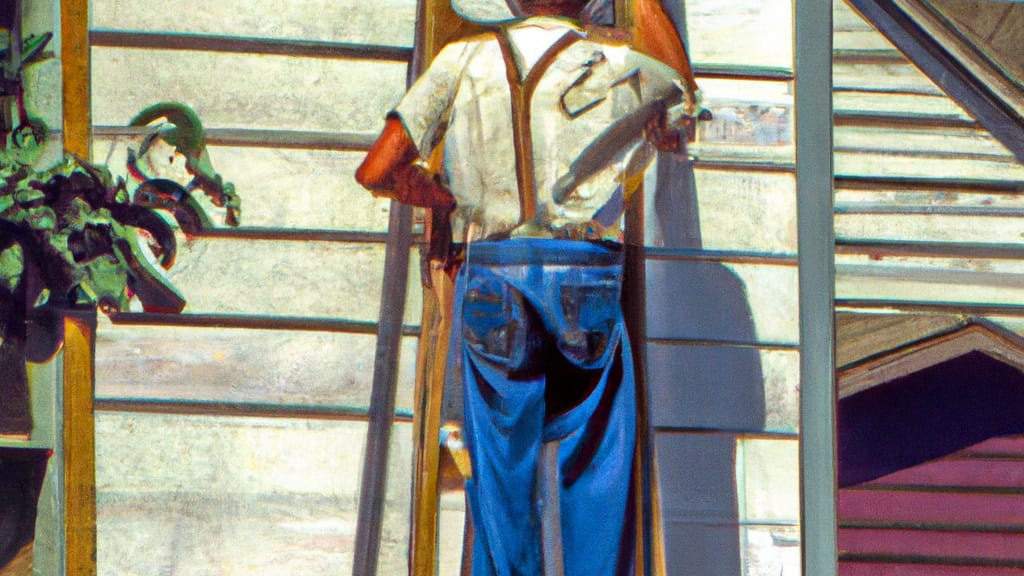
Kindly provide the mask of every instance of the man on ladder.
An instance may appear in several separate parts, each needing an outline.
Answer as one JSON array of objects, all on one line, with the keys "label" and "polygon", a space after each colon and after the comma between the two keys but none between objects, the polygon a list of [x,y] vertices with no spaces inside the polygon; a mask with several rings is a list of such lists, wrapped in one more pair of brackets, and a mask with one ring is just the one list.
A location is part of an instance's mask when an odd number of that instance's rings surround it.
[{"label": "man on ladder", "polygon": [[[484,34],[447,44],[393,112],[355,177],[373,193],[420,206],[451,211],[453,270],[457,270],[449,373],[461,377],[464,399],[464,435],[473,473],[465,483],[474,529],[473,576],[560,574],[576,575],[631,575],[635,537],[633,460],[637,429],[632,359],[620,305],[622,278],[622,215],[628,198],[638,187],[655,149],[678,150],[683,146],[678,130],[693,120],[696,92],[681,43],[655,0],[638,0],[638,14],[648,14],[647,52],[676,65],[675,69],[604,35],[589,34],[576,22],[586,0],[452,0],[453,9],[466,20],[490,26]],[[442,146],[443,161],[438,175],[425,170],[430,157]]]}]

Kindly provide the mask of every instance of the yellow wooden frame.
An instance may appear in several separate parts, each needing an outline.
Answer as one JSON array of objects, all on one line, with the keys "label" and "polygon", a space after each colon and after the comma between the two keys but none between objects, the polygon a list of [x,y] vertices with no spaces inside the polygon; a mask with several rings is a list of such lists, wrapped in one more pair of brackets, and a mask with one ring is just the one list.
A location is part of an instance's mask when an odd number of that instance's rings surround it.
[{"label": "yellow wooden frame", "polygon": [[64,337],[62,381],[63,408],[56,411],[63,416],[62,444],[64,493],[65,571],[66,576],[94,576],[96,572],[96,537],[95,442],[94,415],[94,360],[96,320],[95,309],[79,313],[71,313],[64,318]]},{"label": "yellow wooden frame", "polygon": [[[63,371],[58,375],[62,380],[63,407],[56,412],[63,417],[62,442],[64,499],[65,572],[66,576],[94,576],[96,572],[96,521],[94,391],[94,357],[96,318],[95,309],[79,313],[71,312],[64,321]],[[88,21],[89,0],[60,0],[60,54],[62,70],[63,126],[64,150],[85,159],[89,158],[91,130]]]}]

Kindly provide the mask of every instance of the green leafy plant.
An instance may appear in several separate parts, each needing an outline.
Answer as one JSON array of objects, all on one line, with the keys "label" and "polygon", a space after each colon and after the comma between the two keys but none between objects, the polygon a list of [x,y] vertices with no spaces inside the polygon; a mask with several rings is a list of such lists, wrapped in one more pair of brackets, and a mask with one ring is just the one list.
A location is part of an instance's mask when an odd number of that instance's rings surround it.
[{"label": "green leafy plant", "polygon": [[[128,149],[128,180],[113,176],[108,168],[69,154],[51,166],[39,167],[48,132],[45,124],[27,113],[22,80],[25,67],[52,57],[45,51],[52,35],[31,36],[23,41],[17,38],[17,9],[0,8],[0,36],[6,31],[6,47],[0,42],[0,290],[0,372],[11,381],[24,380],[24,360],[44,361],[60,347],[58,321],[63,309],[92,305],[107,313],[126,310],[134,297],[146,311],[180,313],[186,300],[157,268],[171,268],[178,248],[173,222],[184,235],[195,235],[214,227],[211,217],[194,193],[201,191],[212,205],[223,210],[226,225],[238,226],[241,204],[232,184],[224,181],[211,165],[201,121],[192,109],[182,103],[162,102],[146,108],[129,123],[140,131],[141,145]],[[158,144],[173,147],[173,156],[182,160],[188,181],[178,181],[156,175],[147,157]],[[0,390],[0,433],[5,433],[4,413],[13,403],[8,394]]]}]

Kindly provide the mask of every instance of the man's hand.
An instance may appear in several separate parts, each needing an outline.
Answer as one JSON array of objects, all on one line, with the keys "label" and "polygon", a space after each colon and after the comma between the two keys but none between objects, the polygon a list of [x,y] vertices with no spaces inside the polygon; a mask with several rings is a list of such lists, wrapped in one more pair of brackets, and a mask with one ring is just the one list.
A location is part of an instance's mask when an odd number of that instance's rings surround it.
[{"label": "man's hand", "polygon": [[683,131],[689,132],[689,127],[693,121],[693,117],[684,117],[681,122],[670,125],[666,111],[651,118],[645,126],[645,138],[660,151],[677,153],[685,151],[686,147]]},{"label": "man's hand", "polygon": [[399,120],[395,118],[389,118],[381,135],[371,147],[365,159],[356,172],[356,180],[375,195],[393,198],[405,204],[430,208],[450,208],[455,204],[451,193],[435,178],[416,165],[418,154],[415,146]]}]

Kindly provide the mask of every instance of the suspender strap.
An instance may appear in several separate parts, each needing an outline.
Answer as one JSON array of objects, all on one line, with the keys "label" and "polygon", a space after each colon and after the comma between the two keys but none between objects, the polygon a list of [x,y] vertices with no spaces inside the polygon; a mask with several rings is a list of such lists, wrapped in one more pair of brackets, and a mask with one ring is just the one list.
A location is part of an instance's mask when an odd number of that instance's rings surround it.
[{"label": "suspender strap", "polygon": [[524,79],[514,56],[507,30],[503,28],[495,34],[504,60],[510,92],[517,179],[520,201],[521,218],[520,224],[531,221],[536,217],[537,207],[537,186],[535,177],[531,123],[531,103],[534,90],[546,71],[560,53],[568,46],[583,38],[576,30],[570,30],[560,38],[547,50],[530,70]]}]

